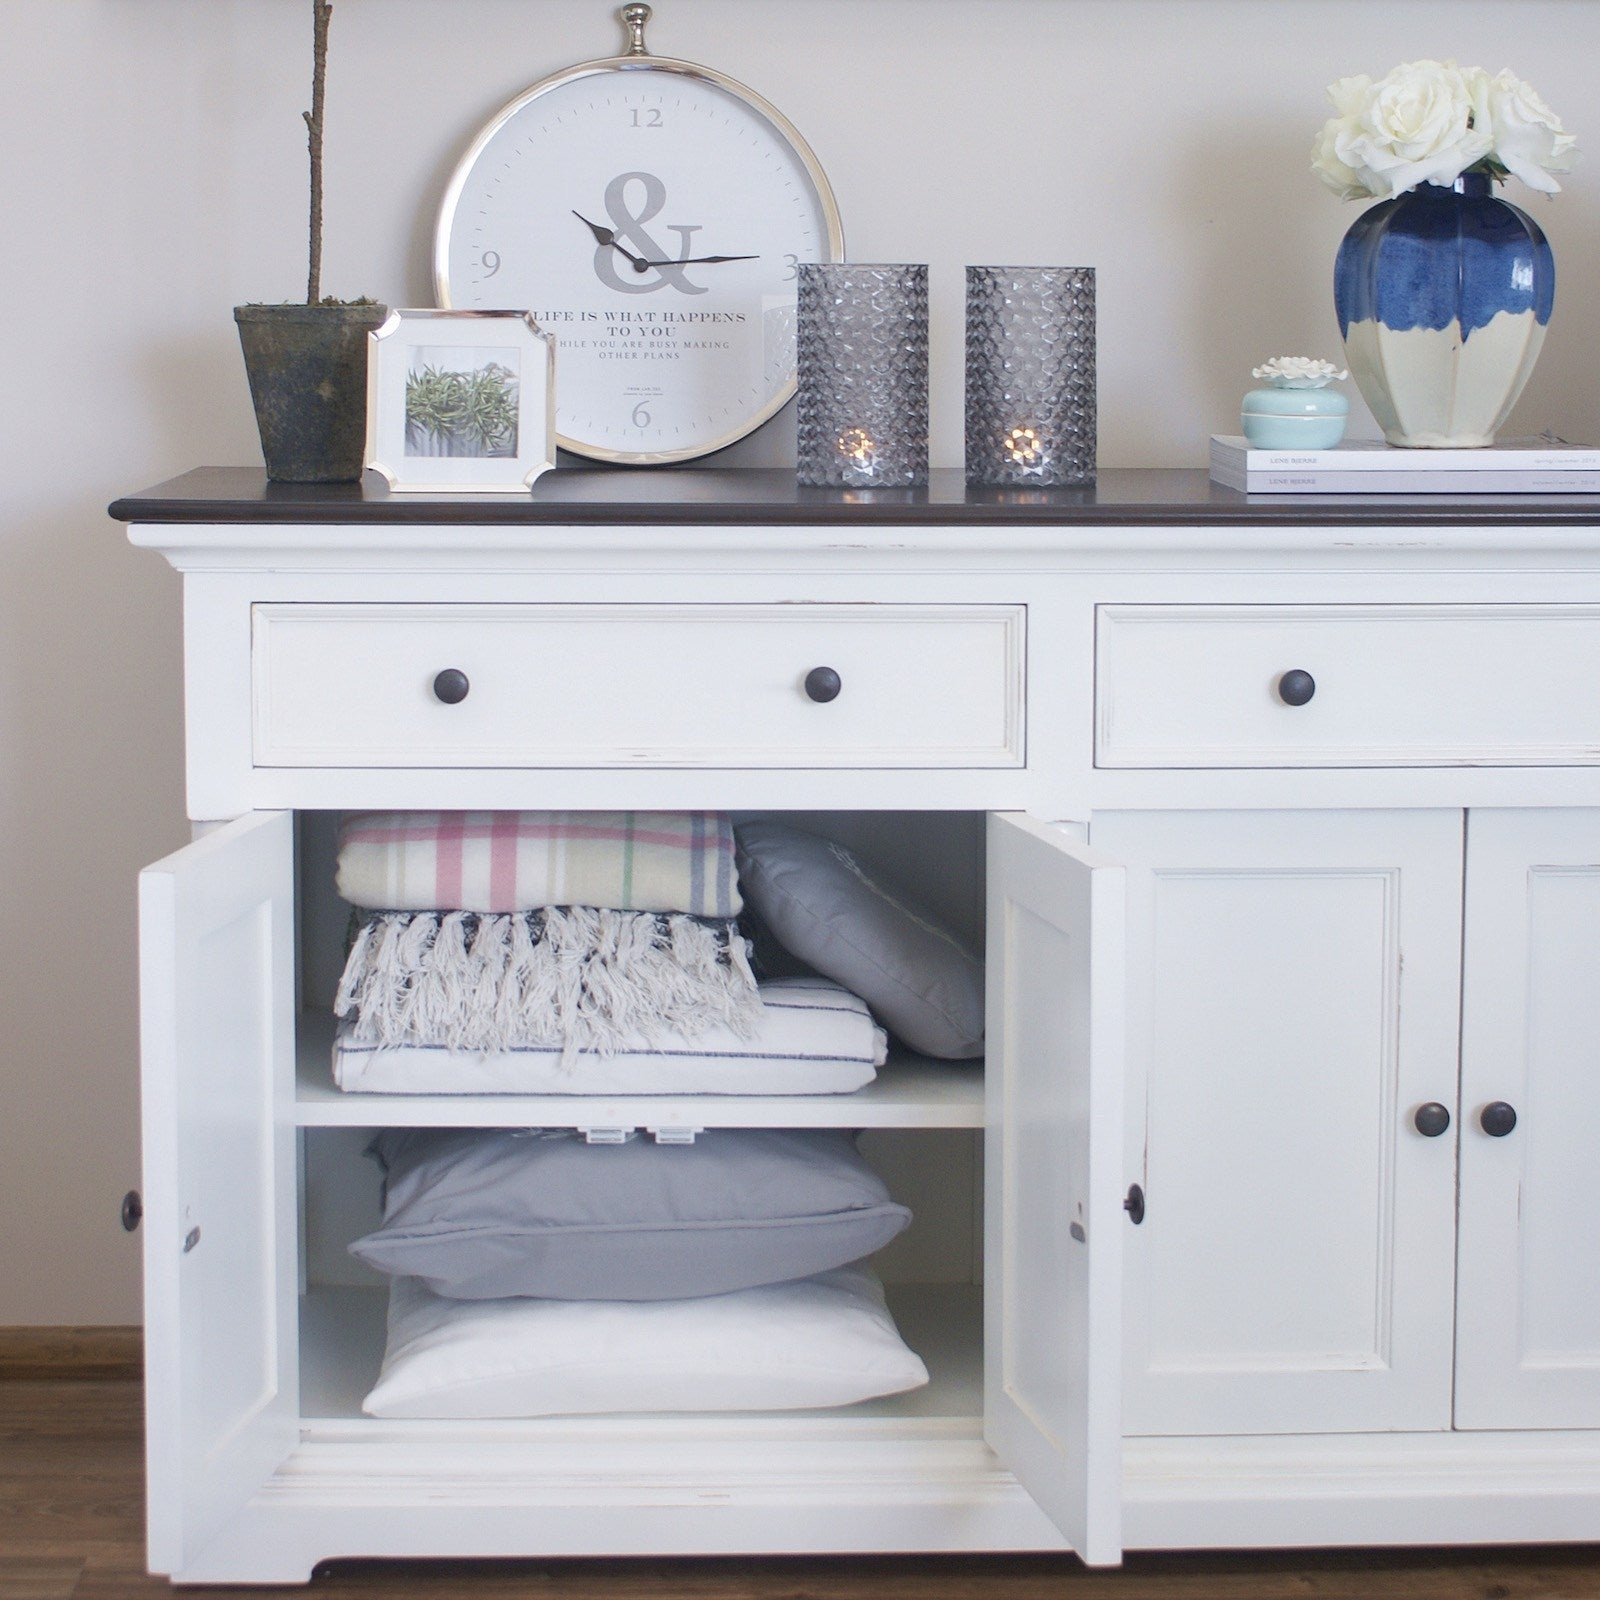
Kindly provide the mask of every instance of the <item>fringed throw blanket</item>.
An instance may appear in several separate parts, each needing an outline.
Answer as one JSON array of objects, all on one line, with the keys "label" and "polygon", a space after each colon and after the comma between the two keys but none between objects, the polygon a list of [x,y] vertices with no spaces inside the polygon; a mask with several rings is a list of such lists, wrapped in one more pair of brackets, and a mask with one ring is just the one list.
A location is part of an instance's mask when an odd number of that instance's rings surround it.
[{"label": "fringed throw blanket", "polygon": [[420,812],[355,813],[341,828],[337,875],[339,894],[356,906],[389,910],[516,912],[551,906],[594,906],[633,911],[676,912],[724,921],[741,910],[735,870],[733,831],[728,815],[708,812]]},{"label": "fringed throw blanket", "polygon": [[670,1030],[692,1038],[719,1024],[747,1038],[761,1014],[761,1002],[736,923],[708,921],[679,913],[654,913],[578,906],[496,914],[460,911],[380,912],[367,915],[352,946],[335,1004],[336,1016],[354,1018],[353,1039],[383,1046],[430,1045],[477,1053],[558,1044],[566,1066],[585,1050],[607,1055],[629,1040],[654,1040]]}]

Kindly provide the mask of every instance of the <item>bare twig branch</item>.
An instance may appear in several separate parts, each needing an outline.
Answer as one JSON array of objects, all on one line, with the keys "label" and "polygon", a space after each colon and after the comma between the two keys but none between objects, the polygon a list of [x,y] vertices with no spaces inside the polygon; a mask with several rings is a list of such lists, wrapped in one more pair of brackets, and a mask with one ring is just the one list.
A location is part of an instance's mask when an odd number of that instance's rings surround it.
[{"label": "bare twig branch", "polygon": [[312,0],[314,31],[314,53],[312,109],[303,115],[308,128],[310,185],[308,304],[315,305],[322,299],[320,286],[322,245],[324,110],[329,26],[333,7],[332,0]]}]

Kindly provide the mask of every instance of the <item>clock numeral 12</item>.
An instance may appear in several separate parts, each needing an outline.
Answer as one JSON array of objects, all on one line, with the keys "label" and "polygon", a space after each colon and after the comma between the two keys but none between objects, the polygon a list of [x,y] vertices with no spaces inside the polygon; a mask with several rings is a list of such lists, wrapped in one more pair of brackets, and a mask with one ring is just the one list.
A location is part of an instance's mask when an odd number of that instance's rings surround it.
[{"label": "clock numeral 12", "polygon": [[634,109],[630,111],[631,126],[638,128],[658,128],[664,125],[661,107],[649,107],[641,109]]}]

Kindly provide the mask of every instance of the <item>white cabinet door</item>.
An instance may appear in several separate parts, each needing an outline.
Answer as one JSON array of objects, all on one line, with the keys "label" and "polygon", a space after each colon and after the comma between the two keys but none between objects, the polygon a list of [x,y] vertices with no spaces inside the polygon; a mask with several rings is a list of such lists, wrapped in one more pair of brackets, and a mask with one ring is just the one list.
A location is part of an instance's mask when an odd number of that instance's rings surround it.
[{"label": "white cabinet door", "polygon": [[1600,1186],[1595,1183],[1596,1152],[1600,1150],[1600,810],[1469,812],[1461,1085],[1461,1161],[1456,1423],[1464,1429],[1600,1428]]},{"label": "white cabinet door", "polygon": [[1017,814],[996,814],[989,819],[988,850],[985,1231],[985,1437],[1087,1563],[1114,1564],[1121,1554],[1120,1327],[1122,1200],[1123,873],[1096,861],[1061,832]]},{"label": "white cabinet door", "polygon": [[153,1572],[180,1574],[293,1448],[297,1425],[295,1151],[292,1115],[294,974],[293,821],[290,813],[259,813],[241,818],[145,870],[140,877],[148,1499],[148,1561]]},{"label": "white cabinet door", "polygon": [[1453,1111],[1457,1065],[1462,819],[1459,811],[1096,814],[1091,842],[1129,866],[1129,1172],[1145,1187],[1146,1219],[1127,1233],[1127,1428],[1138,1434],[1297,1433],[1448,1428],[1453,1309],[1455,1126],[1426,1138],[1413,1119],[1428,1101]]}]

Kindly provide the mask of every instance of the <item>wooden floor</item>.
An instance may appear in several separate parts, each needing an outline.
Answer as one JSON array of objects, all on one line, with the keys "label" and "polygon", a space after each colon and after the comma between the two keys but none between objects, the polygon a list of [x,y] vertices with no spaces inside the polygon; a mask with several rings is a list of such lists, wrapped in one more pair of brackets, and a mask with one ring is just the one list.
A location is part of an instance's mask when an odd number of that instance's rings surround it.
[{"label": "wooden floor", "polygon": [[[1133,1555],[1118,1572],[1088,1572],[1070,1557],[631,1560],[456,1563],[331,1562],[318,1571],[312,1590],[320,1600],[678,1600],[1194,1600],[1600,1600],[1600,1546],[1519,1550],[1294,1553],[1268,1555]],[[170,1592],[165,1582],[145,1575],[143,1554],[140,1391],[134,1381],[0,1380],[0,1600],[143,1600]],[[239,1594],[236,1589],[181,1590],[196,1600]]]}]

